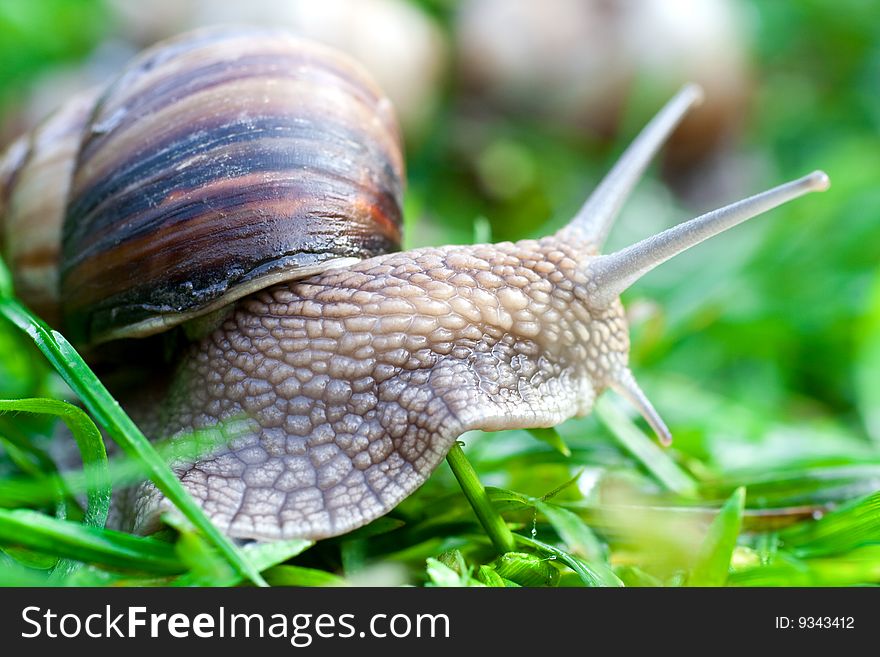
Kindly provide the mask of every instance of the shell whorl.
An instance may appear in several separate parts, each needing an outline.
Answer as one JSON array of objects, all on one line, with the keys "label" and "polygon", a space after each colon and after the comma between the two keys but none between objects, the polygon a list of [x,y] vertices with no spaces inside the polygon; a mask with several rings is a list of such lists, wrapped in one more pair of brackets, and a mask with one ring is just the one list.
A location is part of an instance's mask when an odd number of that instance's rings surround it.
[{"label": "shell whorl", "polygon": [[6,152],[0,167],[0,215],[2,230],[3,255],[11,268],[16,294],[49,323],[56,324],[60,321],[58,279],[61,233],[71,181],[82,134],[98,94],[98,89],[90,89],[75,96],[30,133],[12,144]]},{"label": "shell whorl", "polygon": [[279,32],[233,29],[211,29],[185,35],[143,52],[103,94],[84,133],[71,190],[62,239],[61,290],[66,329],[78,342],[95,343],[118,337],[146,335],[227,304],[269,284],[302,277],[350,257],[361,258],[399,249],[404,168],[399,134],[389,101],[356,63],[328,49]]}]

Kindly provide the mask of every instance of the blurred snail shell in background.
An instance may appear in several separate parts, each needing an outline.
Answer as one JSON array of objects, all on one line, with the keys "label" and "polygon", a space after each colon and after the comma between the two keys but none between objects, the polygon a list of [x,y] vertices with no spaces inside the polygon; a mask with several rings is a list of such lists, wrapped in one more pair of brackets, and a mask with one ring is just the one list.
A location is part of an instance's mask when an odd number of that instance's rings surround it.
[{"label": "blurred snail shell in background", "polygon": [[723,144],[737,131],[749,97],[750,79],[747,59],[748,33],[741,6],[731,0],[691,0],[685,3],[660,0],[544,0],[537,2],[510,2],[506,0],[463,0],[456,16],[455,33],[459,75],[472,94],[513,115],[533,114],[548,121],[561,122],[594,135],[613,134],[631,94],[637,90],[646,105],[657,103],[690,79],[706,89],[706,102],[699,112],[685,119],[670,142],[670,153],[676,163],[686,160],[690,164]]},{"label": "blurred snail shell in background", "polygon": [[208,25],[227,24],[249,25],[287,29],[301,36],[329,45],[349,54],[368,70],[394,103],[404,134],[415,139],[427,128],[437,105],[447,67],[448,49],[444,33],[434,19],[417,6],[405,0],[230,0],[162,0],[158,3],[111,0],[111,5],[121,19],[121,29],[142,46],[182,31]]}]

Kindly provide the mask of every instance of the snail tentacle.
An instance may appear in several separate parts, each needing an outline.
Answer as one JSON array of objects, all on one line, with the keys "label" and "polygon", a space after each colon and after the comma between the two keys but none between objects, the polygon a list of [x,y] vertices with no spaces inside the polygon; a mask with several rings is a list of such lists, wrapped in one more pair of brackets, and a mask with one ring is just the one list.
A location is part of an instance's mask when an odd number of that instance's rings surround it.
[{"label": "snail tentacle", "polygon": [[672,435],[666,424],[646,395],[641,389],[630,369],[626,368],[619,371],[611,381],[609,387],[621,396],[637,410],[656,434],[661,444],[668,447],[672,442]]},{"label": "snail tentacle", "polygon": [[718,234],[787,202],[811,192],[824,191],[829,187],[829,178],[823,171],[816,171],[803,177],[778,186],[766,191],[691,219],[612,254],[599,256],[589,262],[588,269],[596,290],[593,301],[597,303],[610,303],[617,299],[622,292],[655,267],[688,249]]},{"label": "snail tentacle", "polygon": [[573,219],[561,232],[565,234],[577,233],[580,238],[592,244],[597,248],[601,248],[621,208],[648,165],[663,144],[671,135],[689,110],[702,102],[703,92],[699,85],[692,83],[683,87],[655,116],[630,145],[590,196]]}]

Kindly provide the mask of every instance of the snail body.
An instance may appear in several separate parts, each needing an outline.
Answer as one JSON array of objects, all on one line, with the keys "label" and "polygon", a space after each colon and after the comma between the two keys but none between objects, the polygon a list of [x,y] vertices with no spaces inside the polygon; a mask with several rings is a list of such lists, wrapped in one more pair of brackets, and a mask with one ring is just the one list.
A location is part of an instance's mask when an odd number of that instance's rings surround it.
[{"label": "snail body", "polygon": [[[600,256],[600,248],[622,203],[657,149],[700,96],[699,88],[686,86],[645,129],[567,227],[545,238],[511,243],[435,247],[399,252],[403,159],[389,103],[355,64],[334,52],[276,33],[227,30],[198,32],[161,44],[143,54],[103,93],[88,121],[77,154],[62,224],[59,288],[61,327],[87,348],[213,318],[179,354],[165,399],[148,413],[152,436],[181,440],[192,432],[243,418],[244,429],[207,455],[174,466],[183,483],[222,530],[239,539],[322,538],[346,532],[384,514],[424,482],[463,431],[552,426],[572,416],[589,413],[597,396],[610,387],[632,402],[664,442],[670,433],[639,387],[628,366],[629,336],[619,294],[651,268],[709,237],[792,198],[827,186],[827,176],[818,172],[679,225],[618,252]],[[122,501],[124,524],[138,532],[152,531],[168,503],[148,481]],[[4,199],[16,198],[16,176],[6,173]]]}]

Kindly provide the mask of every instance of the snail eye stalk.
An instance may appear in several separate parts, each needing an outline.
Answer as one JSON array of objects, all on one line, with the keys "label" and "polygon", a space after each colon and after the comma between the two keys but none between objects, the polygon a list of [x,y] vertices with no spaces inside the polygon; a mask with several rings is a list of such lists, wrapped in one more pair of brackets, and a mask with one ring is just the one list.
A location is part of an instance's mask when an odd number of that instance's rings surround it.
[{"label": "snail eye stalk", "polygon": [[821,170],[684,222],[614,253],[596,257],[589,262],[588,269],[597,291],[592,301],[600,305],[610,303],[635,282],[658,265],[694,246],[730,228],[792,200],[811,192],[827,190],[830,184],[828,176]]},{"label": "snail eye stalk", "polygon": [[703,97],[702,87],[695,84],[688,84],[677,93],[646,126],[622,155],[611,170],[596,188],[573,219],[561,232],[570,234],[575,232],[579,238],[601,248],[617,217],[621,208],[648,165],[682,120],[689,110],[701,104]]}]

